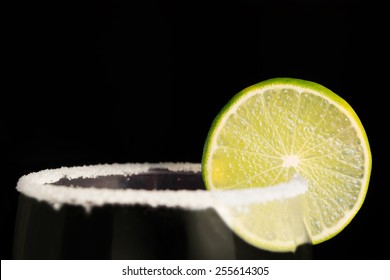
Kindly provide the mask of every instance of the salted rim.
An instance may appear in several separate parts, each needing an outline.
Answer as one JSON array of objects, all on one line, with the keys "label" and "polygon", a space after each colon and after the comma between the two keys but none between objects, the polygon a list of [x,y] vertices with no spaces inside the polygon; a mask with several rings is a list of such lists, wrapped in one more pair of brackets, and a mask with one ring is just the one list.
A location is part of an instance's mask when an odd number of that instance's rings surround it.
[{"label": "salted rim", "polygon": [[146,172],[154,168],[163,168],[173,172],[186,171],[197,173],[201,172],[201,163],[177,163],[167,162],[165,163],[147,163],[105,164],[48,169],[22,176],[18,182],[16,188],[20,193],[38,200],[47,202],[57,209],[65,204],[82,206],[88,210],[92,207],[107,205],[147,205],[153,207],[177,207],[198,210],[216,207],[232,207],[246,205],[254,203],[263,203],[277,199],[286,199],[302,194],[307,191],[307,183],[303,178],[296,176],[288,182],[280,184],[270,188],[256,188],[236,190],[153,190],[131,189],[115,189],[56,185],[52,184],[63,178],[71,179],[82,178],[93,178],[112,175],[134,175]]}]

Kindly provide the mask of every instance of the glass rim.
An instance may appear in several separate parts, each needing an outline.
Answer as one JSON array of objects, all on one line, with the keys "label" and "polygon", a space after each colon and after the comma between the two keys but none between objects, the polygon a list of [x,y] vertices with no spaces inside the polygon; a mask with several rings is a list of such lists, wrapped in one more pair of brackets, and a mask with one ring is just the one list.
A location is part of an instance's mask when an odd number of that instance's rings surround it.
[{"label": "glass rim", "polygon": [[83,206],[87,211],[92,208],[107,205],[143,205],[154,207],[184,208],[191,210],[203,210],[209,208],[219,209],[246,205],[254,203],[265,203],[269,201],[294,197],[305,193],[309,187],[303,178],[296,176],[288,182],[267,188],[245,188],[229,190],[216,190],[208,191],[204,189],[188,190],[189,189],[169,190],[117,189],[86,187],[68,186],[54,184],[61,179],[94,178],[102,176],[119,175],[134,175],[146,173],[152,169],[162,169],[174,172],[191,172],[201,174],[201,164],[184,162],[161,162],[159,163],[120,163],[67,167],[63,167],[55,169],[49,169],[31,173],[23,176],[18,180],[16,188],[22,194],[50,204],[56,209],[60,209],[62,205]]},{"label": "glass rim", "polygon": [[[20,193],[38,200],[47,202],[57,208],[65,204],[85,206],[87,208],[91,206],[100,206],[106,204],[153,204],[160,205],[163,201],[157,201],[153,202],[152,195],[155,194],[162,196],[172,195],[173,193],[184,194],[196,191],[194,190],[156,190],[126,189],[112,189],[88,187],[67,186],[55,183],[64,178],[71,180],[79,178],[95,178],[103,176],[115,176],[119,175],[128,176],[146,173],[153,169],[162,169],[173,172],[186,172],[201,173],[201,163],[177,162],[168,162],[150,163],[146,162],[144,163],[122,163],[102,164],[55,168],[38,171],[23,176],[18,180],[16,188]],[[144,203],[144,200],[152,200],[148,203]],[[167,203],[168,206],[175,203]]]}]

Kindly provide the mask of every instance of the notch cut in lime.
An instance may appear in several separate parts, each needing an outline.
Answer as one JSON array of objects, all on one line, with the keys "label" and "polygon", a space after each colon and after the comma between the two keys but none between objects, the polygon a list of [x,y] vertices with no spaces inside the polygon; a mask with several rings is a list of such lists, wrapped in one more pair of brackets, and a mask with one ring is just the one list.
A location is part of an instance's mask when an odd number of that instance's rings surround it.
[{"label": "notch cut in lime", "polygon": [[307,237],[314,245],[332,238],[347,226],[361,207],[366,195],[369,183],[372,161],[367,135],[357,115],[348,103],[330,90],[316,83],[292,78],[275,78],[258,83],[245,89],[232,98],[214,120],[205,143],[202,161],[202,171],[205,184],[209,190],[221,190],[271,186],[288,181],[297,174],[308,182],[308,191],[297,201],[285,200],[259,205],[249,205],[245,212],[229,210],[230,227],[243,239],[254,246],[273,251],[294,251],[298,244],[294,230],[300,227],[297,223],[304,225]]}]

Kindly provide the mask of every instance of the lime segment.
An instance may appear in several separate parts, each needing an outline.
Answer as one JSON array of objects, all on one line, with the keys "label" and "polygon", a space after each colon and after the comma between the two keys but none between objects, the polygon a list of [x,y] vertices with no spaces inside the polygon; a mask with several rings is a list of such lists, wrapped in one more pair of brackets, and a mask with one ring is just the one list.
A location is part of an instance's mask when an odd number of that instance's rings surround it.
[{"label": "lime segment", "polygon": [[293,229],[299,226],[288,227],[289,223],[299,223],[303,225],[310,241],[316,244],[329,239],[341,231],[354,217],[363,203],[368,187],[371,169],[371,154],[366,133],[357,115],[348,103],[328,89],[316,83],[303,80],[287,78],[277,78],[261,82],[245,89],[232,98],[214,120],[205,144],[202,162],[202,172],[207,189],[233,189],[271,186],[288,181],[297,174],[308,182],[308,191],[303,198],[293,201],[283,200],[271,202],[266,205],[251,205],[250,210],[244,213],[229,212],[235,222],[231,226],[236,233],[248,242],[261,248],[276,251],[293,251],[298,244]]}]

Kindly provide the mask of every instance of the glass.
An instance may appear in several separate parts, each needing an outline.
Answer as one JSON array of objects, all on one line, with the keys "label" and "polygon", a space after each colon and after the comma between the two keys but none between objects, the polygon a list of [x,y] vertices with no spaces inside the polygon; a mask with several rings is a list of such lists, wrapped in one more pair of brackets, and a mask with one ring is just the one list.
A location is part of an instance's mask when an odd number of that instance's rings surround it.
[{"label": "glass", "polygon": [[14,242],[14,259],[21,259],[306,259],[311,258],[311,245],[300,246],[295,253],[276,253],[258,249],[244,242],[228,228],[214,209],[203,205],[199,198],[205,188],[202,180],[200,164],[176,163],[161,163],[157,164],[117,164],[67,168],[48,170],[24,176],[17,182],[20,193]]}]

